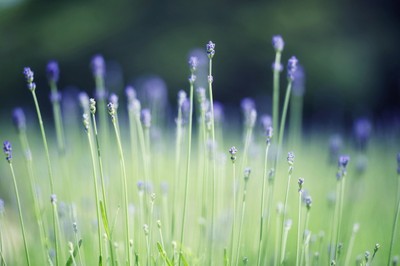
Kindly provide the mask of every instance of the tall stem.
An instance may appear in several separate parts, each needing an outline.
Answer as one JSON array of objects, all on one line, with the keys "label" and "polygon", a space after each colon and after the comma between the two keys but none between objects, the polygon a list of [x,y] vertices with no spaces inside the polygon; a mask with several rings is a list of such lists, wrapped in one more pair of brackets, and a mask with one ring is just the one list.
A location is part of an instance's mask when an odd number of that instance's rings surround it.
[{"label": "tall stem", "polygon": [[18,211],[20,223],[21,228],[22,232],[23,239],[25,252],[26,261],[27,265],[31,265],[30,261],[30,257],[29,255],[27,242],[25,229],[23,221],[21,206],[19,194],[17,186],[16,179],[13,167],[11,161],[9,162],[10,170],[12,175],[14,188],[15,193],[18,207]]},{"label": "tall stem", "polygon": [[272,112],[273,118],[273,126],[274,130],[278,130],[278,126],[279,126],[278,122],[279,116],[279,91],[280,83],[279,85],[280,70],[275,66],[280,66],[281,58],[281,52],[277,51],[276,53],[274,66],[273,71],[273,108]]},{"label": "tall stem", "polygon": [[[187,153],[186,175],[185,180],[184,201],[182,217],[181,234],[179,253],[180,255],[182,252],[182,248],[184,244],[184,232],[186,217],[187,201],[187,197],[189,185],[190,170],[191,156],[192,128],[193,106],[193,82],[190,82],[190,97],[189,118],[189,125],[187,152]],[[181,258],[180,260],[179,258],[179,266],[180,264]]]}]

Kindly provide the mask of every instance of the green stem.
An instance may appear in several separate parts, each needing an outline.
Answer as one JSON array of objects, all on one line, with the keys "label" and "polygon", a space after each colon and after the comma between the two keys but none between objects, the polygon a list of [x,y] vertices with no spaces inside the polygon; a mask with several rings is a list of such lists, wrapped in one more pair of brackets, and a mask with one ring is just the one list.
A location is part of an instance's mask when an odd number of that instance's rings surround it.
[{"label": "green stem", "polygon": [[55,242],[55,252],[56,250],[55,257],[55,261],[57,266],[61,265],[61,254],[59,241],[60,241],[59,229],[58,224],[59,224],[58,219],[58,215],[56,202],[54,199],[52,203],[53,217],[54,236]]},{"label": "green stem", "polygon": [[[191,151],[192,133],[193,101],[193,83],[190,83],[190,98],[189,119],[189,126],[188,139],[187,154],[186,175],[185,180],[184,201],[183,211],[182,216],[181,235],[179,253],[180,255],[182,252],[182,248],[184,244],[184,232],[186,216],[187,202],[187,197],[189,185],[190,168],[191,156]],[[179,264],[180,266],[181,259],[179,259]]]},{"label": "green stem", "polygon": [[277,158],[279,158],[280,153],[284,135],[284,132],[286,119],[288,107],[292,85],[292,81],[290,80],[289,79],[287,87],[286,92],[284,103],[282,110],[282,115],[280,125],[278,143],[278,154]]},{"label": "green stem", "polygon": [[215,234],[214,229],[215,225],[215,213],[216,199],[215,201],[216,193],[216,168],[215,159],[216,155],[215,151],[216,147],[215,137],[214,118],[213,98],[212,83],[213,80],[212,75],[212,59],[213,58],[209,57],[209,71],[208,80],[209,94],[210,102],[211,122],[211,126],[212,148],[211,156],[212,162],[212,200],[211,223],[211,235],[210,242],[211,240],[210,251],[210,264],[212,264],[213,255],[215,242],[214,239]]},{"label": "green stem", "polygon": [[[339,244],[339,240],[341,231],[341,224],[343,212],[344,193],[345,185],[345,177],[344,175],[341,181],[340,196],[340,197],[338,217],[337,232],[335,244],[335,249],[337,248]],[[335,260],[338,263],[339,260],[340,259],[335,257]],[[336,257],[337,252],[335,250],[335,255]]]},{"label": "green stem", "polygon": [[[102,192],[102,196],[104,204],[104,211],[108,221],[109,216],[108,216],[106,195],[105,182],[101,153],[98,134],[96,120],[95,114],[93,112],[91,116],[92,117],[92,121],[95,139],[96,140],[97,156],[98,160],[100,177],[101,181]],[[115,265],[114,249],[112,239],[112,232],[108,237],[111,260],[111,265]]]},{"label": "green stem", "polygon": [[118,147],[120,163],[122,174],[124,204],[125,206],[125,220],[126,242],[126,248],[128,256],[128,265],[131,265],[131,253],[129,252],[130,242],[130,233],[129,212],[128,199],[127,180],[125,162],[122,147],[121,140],[117,124],[117,114],[115,114],[115,119],[113,119],[114,130],[115,132]]},{"label": "green stem", "polygon": [[283,213],[282,224],[282,232],[281,237],[282,235],[281,242],[281,249],[280,264],[282,264],[284,260],[286,244],[284,241],[284,231],[285,227],[284,225],[286,217],[287,208],[287,204],[289,195],[289,191],[291,178],[291,170],[289,170],[288,180],[287,182],[285,198]]},{"label": "green stem", "polygon": [[35,106],[39,122],[41,132],[43,143],[45,150],[47,162],[48,171],[49,177],[51,194],[54,194],[54,190],[53,177],[51,166],[49,151],[47,141],[44,127],[39,106],[36,95],[35,90],[32,90],[32,94],[34,101]]},{"label": "green stem", "polygon": [[265,197],[265,189],[267,177],[268,153],[270,145],[270,141],[268,139],[265,152],[264,165],[264,172],[262,184],[261,206],[260,213],[260,230],[258,248],[258,254],[257,265],[261,265],[261,255],[262,245],[263,233],[264,221],[265,213],[264,215]]},{"label": "green stem", "polygon": [[18,134],[22,148],[25,153],[25,159],[27,166],[28,174],[34,206],[35,217],[38,225],[41,242],[43,257],[45,263],[48,256],[47,254],[48,248],[47,240],[45,232],[45,228],[40,210],[40,206],[38,196],[35,190],[35,184],[37,184],[33,169],[33,164],[32,160],[31,153],[27,137],[25,131],[20,131]]},{"label": "green stem", "polygon": [[27,265],[31,265],[30,260],[28,249],[27,241],[26,236],[25,229],[23,221],[21,206],[19,194],[17,186],[16,179],[13,167],[11,161],[9,162],[10,170],[12,175],[14,188],[15,193],[18,207],[18,211],[20,223],[21,228],[22,232],[23,239],[25,252],[26,261]]},{"label": "green stem", "polygon": [[[354,226],[353,225],[353,229],[351,237],[349,242],[347,251],[345,259],[345,264],[343,265],[350,265],[350,259],[352,252],[352,251],[354,244],[356,235],[358,230],[354,230]],[[390,255],[389,257],[389,265],[390,263]]]},{"label": "green stem", "polygon": [[[303,265],[304,258],[305,252],[306,230],[308,230],[308,227],[310,215],[310,209],[307,209],[306,215],[305,224],[303,232],[303,247],[301,256],[300,265]],[[306,256],[306,266],[307,264],[308,256],[307,258]]]},{"label": "green stem", "polygon": [[400,198],[399,196],[397,204],[397,208],[394,219],[392,230],[391,240],[390,244],[388,260],[388,264],[386,265],[390,266],[391,261],[392,257],[393,249],[395,241],[395,237],[397,232],[397,226],[399,218],[400,210]]},{"label": "green stem", "polygon": [[98,224],[97,228],[98,234],[98,246],[101,259],[103,254],[102,247],[102,241],[101,228],[100,223],[101,225],[100,214],[99,199],[98,192],[97,179],[98,181],[97,175],[95,159],[94,150],[92,141],[90,133],[90,131],[87,131],[87,135],[92,162],[93,176],[94,189],[95,193],[96,207],[97,222]]},{"label": "green stem", "polygon": [[301,204],[302,198],[302,191],[300,188],[299,192],[298,203],[298,216],[297,233],[297,240],[296,257],[296,266],[299,266],[300,264],[300,247],[301,231],[300,226],[301,228],[301,218],[302,208]]},{"label": "green stem", "polygon": [[[64,155],[65,151],[65,141],[63,125],[62,120],[60,104],[59,99],[55,98],[57,99],[53,99],[52,103],[53,109],[53,113],[56,131],[56,135],[59,153]],[[58,93],[57,86],[55,82],[50,82],[50,87],[52,96],[53,95],[57,95]]]},{"label": "green stem", "polygon": [[[273,128],[278,134],[278,126],[279,126],[278,122],[279,116],[279,89],[280,83],[279,85],[280,70],[275,67],[273,69],[273,108],[272,113],[273,117],[272,122],[273,120]],[[280,65],[281,57],[281,52],[276,52],[275,61],[274,66],[278,66]]]},{"label": "green stem", "polygon": [[232,199],[233,208],[232,227],[231,231],[230,250],[231,255],[230,262],[232,266],[233,264],[234,250],[233,252],[235,230],[236,224],[236,203],[237,199],[236,190],[236,171],[235,162],[233,162],[233,201]]},{"label": "green stem", "polygon": [[244,188],[243,192],[242,205],[241,218],[239,226],[239,231],[237,247],[236,254],[236,265],[239,265],[240,250],[242,234],[242,228],[244,220],[246,203],[247,185],[247,180],[245,180]]}]

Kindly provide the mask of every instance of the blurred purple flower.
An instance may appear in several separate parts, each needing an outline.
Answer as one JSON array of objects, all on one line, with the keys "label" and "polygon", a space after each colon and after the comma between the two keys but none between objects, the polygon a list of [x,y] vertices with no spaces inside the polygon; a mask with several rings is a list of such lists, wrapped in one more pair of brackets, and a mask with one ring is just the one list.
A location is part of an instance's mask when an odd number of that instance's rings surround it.
[{"label": "blurred purple flower", "polygon": [[46,67],[46,71],[47,77],[50,83],[51,82],[57,83],[59,79],[59,66],[57,62],[58,61],[52,60],[50,61],[49,61]]}]

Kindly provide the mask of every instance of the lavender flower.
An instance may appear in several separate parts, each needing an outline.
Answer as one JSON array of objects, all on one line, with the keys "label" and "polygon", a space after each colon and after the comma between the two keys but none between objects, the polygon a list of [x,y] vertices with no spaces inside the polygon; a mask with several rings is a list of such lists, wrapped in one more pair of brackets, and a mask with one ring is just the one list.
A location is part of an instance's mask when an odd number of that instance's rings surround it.
[{"label": "lavender flower", "polygon": [[46,67],[46,72],[48,80],[51,83],[57,83],[59,79],[59,67],[57,61],[51,60],[53,61],[49,61]]},{"label": "lavender flower", "polygon": [[143,109],[141,113],[141,118],[143,126],[148,129],[149,127],[150,129],[151,123],[151,114],[149,109]]},{"label": "lavender flower", "polygon": [[292,56],[288,61],[287,71],[287,75],[289,80],[292,81],[295,79],[295,73],[297,69],[298,60],[297,59],[295,56]]},{"label": "lavender flower", "polygon": [[57,198],[56,194],[52,194],[50,198],[52,204],[56,204],[57,200]]},{"label": "lavender flower", "polygon": [[36,84],[33,82],[34,78],[34,73],[29,67],[25,67],[23,71],[23,73],[26,79],[27,83],[27,87],[30,91],[34,92],[36,88]]},{"label": "lavender flower", "polygon": [[310,210],[312,204],[312,200],[311,196],[307,196],[305,199],[305,202],[307,210]]},{"label": "lavender flower", "polygon": [[127,86],[125,90],[125,93],[128,100],[128,103],[131,103],[137,96],[135,89],[131,86]]},{"label": "lavender flower", "polygon": [[265,131],[267,131],[270,126],[271,128],[272,124],[272,119],[270,115],[265,114],[261,116],[260,121],[262,126]]},{"label": "lavender flower", "polygon": [[253,109],[255,109],[255,103],[253,99],[248,97],[241,99],[241,107],[244,114],[251,113],[249,112]]},{"label": "lavender flower", "polygon": [[113,103],[111,102],[110,101],[107,105],[108,112],[112,118],[115,118],[116,112],[116,110]]},{"label": "lavender flower", "polygon": [[297,68],[294,73],[294,78],[292,91],[294,96],[303,96],[305,91],[305,75],[304,68],[300,65],[298,65]]},{"label": "lavender flower", "polygon": [[12,119],[15,126],[19,132],[27,130],[26,129],[26,120],[24,112],[22,108],[18,107],[14,109],[12,113]]},{"label": "lavender flower", "polygon": [[194,72],[197,68],[199,62],[197,57],[193,56],[192,55],[189,59],[188,63],[189,63],[190,68],[191,72]]},{"label": "lavender flower", "polygon": [[185,100],[187,100],[187,95],[185,91],[181,90],[178,93],[178,107],[181,108]]},{"label": "lavender flower", "polygon": [[236,160],[236,154],[238,150],[237,149],[235,146],[233,146],[229,149],[229,153],[231,154],[231,160],[233,164]]},{"label": "lavender flower", "polygon": [[346,175],[347,171],[347,166],[350,159],[351,158],[347,155],[343,155],[339,157],[338,164],[338,168],[339,168],[336,176],[337,180],[339,180],[343,178]]},{"label": "lavender flower", "polygon": [[119,105],[118,103],[119,99],[117,95],[114,93],[112,93],[109,98],[109,101],[114,105],[112,106],[116,109],[114,110],[117,110]]},{"label": "lavender flower", "polygon": [[211,41],[209,41],[206,46],[207,56],[208,54],[209,59],[212,59],[215,53],[215,43],[214,43]]},{"label": "lavender flower", "polygon": [[89,119],[89,115],[86,113],[84,113],[82,117],[83,121],[83,123],[86,133],[89,129],[89,125],[90,125]]},{"label": "lavender flower", "polygon": [[357,147],[361,150],[365,150],[371,133],[372,127],[371,123],[368,119],[364,118],[359,118],[361,119],[357,119],[354,123],[354,131]]},{"label": "lavender flower", "polygon": [[4,140],[3,146],[3,150],[6,156],[6,161],[7,159],[8,163],[11,163],[12,159],[12,146],[10,142],[6,140],[5,142]]},{"label": "lavender flower", "polygon": [[304,183],[304,178],[299,178],[298,180],[298,184],[299,188],[298,191],[301,192],[302,192],[302,188]]},{"label": "lavender flower", "polygon": [[145,183],[142,181],[140,179],[137,183],[137,187],[139,191],[139,192],[143,192],[145,187]]},{"label": "lavender flower", "polygon": [[89,110],[89,98],[86,92],[80,92],[78,95],[78,99],[81,107],[84,111],[84,112],[88,112]]},{"label": "lavender flower", "polygon": [[96,102],[94,98],[90,98],[89,102],[90,112],[93,114],[97,113],[96,112]]},{"label": "lavender flower", "polygon": [[287,161],[290,166],[291,166],[293,165],[295,156],[293,152],[289,152],[287,157]]},{"label": "lavender flower", "polygon": [[98,55],[93,56],[91,63],[92,72],[94,77],[104,77],[105,73],[105,61],[103,57],[103,56],[98,54]]},{"label": "lavender flower", "polygon": [[342,146],[342,138],[338,135],[333,135],[332,137],[331,135],[329,142],[329,146],[330,156],[333,161],[334,158],[335,162],[337,158],[338,158],[340,150]]},{"label": "lavender flower", "polygon": [[266,130],[267,143],[271,143],[270,142],[273,136],[273,129],[270,125]]},{"label": "lavender flower", "polygon": [[272,42],[273,48],[274,48],[276,52],[282,52],[284,48],[285,43],[284,42],[283,38],[279,35],[275,35],[274,37],[273,35]]}]

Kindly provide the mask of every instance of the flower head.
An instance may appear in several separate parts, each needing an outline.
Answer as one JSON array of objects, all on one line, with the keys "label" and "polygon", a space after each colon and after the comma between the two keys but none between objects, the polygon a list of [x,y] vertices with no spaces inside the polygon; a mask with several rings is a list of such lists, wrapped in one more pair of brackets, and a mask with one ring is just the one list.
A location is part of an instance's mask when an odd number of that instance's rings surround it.
[{"label": "flower head", "polygon": [[150,128],[151,124],[151,114],[149,109],[143,109],[141,112],[141,117],[142,123],[145,128]]},{"label": "flower head", "polygon": [[34,73],[29,67],[25,67],[23,71],[23,73],[26,79],[27,83],[32,83],[34,79]]},{"label": "flower head", "polygon": [[24,112],[22,108],[18,107],[14,109],[12,113],[12,119],[14,124],[18,131],[24,131],[26,128],[26,120]]},{"label": "flower head", "polygon": [[212,59],[215,53],[215,43],[214,43],[211,41],[209,41],[206,46],[206,48],[207,54],[210,59]]},{"label": "flower head", "polygon": [[90,98],[89,101],[90,112],[93,114],[95,114],[96,110],[96,102],[94,98]]},{"label": "flower head", "polygon": [[187,98],[187,95],[185,91],[184,90],[180,90],[178,93],[178,107],[181,108],[184,102]]},{"label": "flower head", "polygon": [[51,60],[53,61],[49,61],[46,67],[46,71],[47,77],[49,81],[50,82],[57,83],[59,78],[59,67],[57,61]]},{"label": "flower head", "polygon": [[248,180],[250,176],[251,170],[251,168],[247,168],[249,167],[245,168],[244,173],[244,177],[245,181],[249,181]]},{"label": "flower head", "polygon": [[287,161],[290,166],[293,165],[295,156],[293,152],[289,152],[287,157]]},{"label": "flower head", "polygon": [[282,52],[284,48],[285,43],[284,42],[283,38],[279,35],[276,35],[272,37],[272,42],[273,48],[274,48],[276,52]]},{"label": "flower head", "polygon": [[5,142],[4,140],[3,146],[3,150],[6,156],[6,160],[10,163],[11,163],[12,157],[12,146],[10,142],[6,140]]},{"label": "flower head", "polygon": [[133,102],[131,101],[137,97],[136,95],[136,92],[134,88],[131,86],[127,86],[125,90],[125,93],[128,100],[128,103]]},{"label": "flower head", "polygon": [[103,56],[98,54],[92,57],[91,64],[92,72],[95,77],[104,77],[105,73],[105,61],[103,57]]},{"label": "flower head", "polygon": [[118,97],[115,93],[112,93],[109,98],[109,100],[113,105],[115,109],[116,110],[117,110],[119,105],[118,102],[119,98]]},{"label": "flower head", "polygon": [[287,71],[287,75],[289,80],[292,81],[295,79],[295,73],[297,69],[298,60],[297,59],[295,56],[293,56],[288,60]]},{"label": "flower head", "polygon": [[236,160],[236,155],[238,150],[237,149],[235,146],[232,146],[229,150],[230,155],[231,153],[231,161],[234,163]]},{"label": "flower head", "polygon": [[197,68],[199,62],[197,57],[193,56],[192,55],[189,59],[188,63],[189,63],[190,68],[191,72],[194,72]]},{"label": "flower head", "polygon": [[57,200],[57,198],[56,194],[52,194],[50,198],[52,204],[56,204]]}]

